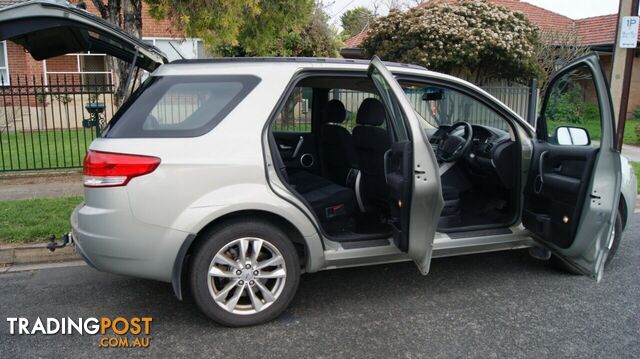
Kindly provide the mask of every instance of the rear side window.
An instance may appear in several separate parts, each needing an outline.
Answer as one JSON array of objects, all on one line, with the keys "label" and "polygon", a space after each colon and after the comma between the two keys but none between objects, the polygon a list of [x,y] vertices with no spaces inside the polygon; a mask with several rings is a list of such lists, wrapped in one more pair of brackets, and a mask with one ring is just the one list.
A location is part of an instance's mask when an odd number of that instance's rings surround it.
[{"label": "rear side window", "polygon": [[202,135],[210,131],[224,119],[246,96],[259,82],[259,78],[252,76],[168,76],[164,77],[150,77],[131,97],[114,116],[105,132],[104,137],[111,138],[194,137]]}]

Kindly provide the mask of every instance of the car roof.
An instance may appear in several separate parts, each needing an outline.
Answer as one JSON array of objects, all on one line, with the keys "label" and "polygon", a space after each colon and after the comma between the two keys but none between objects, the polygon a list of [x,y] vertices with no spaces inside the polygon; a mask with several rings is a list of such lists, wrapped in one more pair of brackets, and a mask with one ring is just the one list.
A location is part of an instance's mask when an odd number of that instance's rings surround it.
[{"label": "car roof", "polygon": [[[314,64],[312,65],[325,64],[354,65],[360,66],[369,64],[371,60],[357,59],[333,58],[311,57],[225,57],[223,58],[195,59],[185,59],[172,61],[170,64],[218,64],[241,63],[262,64],[266,65],[273,64],[284,64],[289,63],[296,67],[302,64]],[[417,65],[384,61],[385,66],[410,68],[417,69],[426,70],[425,67]]]}]

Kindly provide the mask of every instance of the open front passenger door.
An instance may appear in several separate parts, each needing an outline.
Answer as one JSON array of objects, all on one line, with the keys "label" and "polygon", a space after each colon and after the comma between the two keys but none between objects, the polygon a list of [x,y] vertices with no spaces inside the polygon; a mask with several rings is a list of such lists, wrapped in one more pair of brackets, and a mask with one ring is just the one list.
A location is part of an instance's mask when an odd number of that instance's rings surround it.
[{"label": "open front passenger door", "polygon": [[[615,149],[614,118],[608,85],[597,55],[593,54],[576,60],[558,72],[552,79],[546,92],[540,117],[537,124],[537,140],[534,144],[534,151],[524,196],[523,225],[534,233],[537,240],[569,265],[597,280],[601,279],[606,258],[614,237],[615,216],[620,196],[621,176],[620,154]],[[590,138],[596,136],[598,131],[602,133],[598,143]]]},{"label": "open front passenger door", "polygon": [[423,275],[428,273],[431,259],[434,236],[443,203],[439,173],[436,159],[431,147],[424,135],[417,118],[400,85],[378,57],[374,57],[369,66],[368,74],[378,91],[385,106],[390,126],[388,130],[392,137],[392,145],[385,155],[385,174],[388,187],[391,193],[391,202],[394,230],[394,240],[397,247],[406,252],[414,261]]}]

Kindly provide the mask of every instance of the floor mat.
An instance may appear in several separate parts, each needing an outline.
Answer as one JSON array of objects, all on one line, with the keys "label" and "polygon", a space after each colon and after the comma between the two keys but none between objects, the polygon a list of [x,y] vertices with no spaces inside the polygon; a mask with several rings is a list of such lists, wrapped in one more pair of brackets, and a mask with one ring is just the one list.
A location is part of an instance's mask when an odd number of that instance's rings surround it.
[{"label": "floor mat", "polygon": [[355,218],[352,226],[342,228],[338,230],[334,230],[328,233],[330,235],[337,241],[351,241],[368,240],[391,237],[392,233],[390,225],[386,223],[382,219],[375,215],[365,214],[358,214]]},{"label": "floor mat", "polygon": [[481,193],[473,192],[466,192],[460,195],[460,215],[458,225],[444,228],[442,229],[451,229],[459,227],[463,227],[484,225],[503,224],[510,222],[513,217],[513,210],[507,205],[507,201]]}]

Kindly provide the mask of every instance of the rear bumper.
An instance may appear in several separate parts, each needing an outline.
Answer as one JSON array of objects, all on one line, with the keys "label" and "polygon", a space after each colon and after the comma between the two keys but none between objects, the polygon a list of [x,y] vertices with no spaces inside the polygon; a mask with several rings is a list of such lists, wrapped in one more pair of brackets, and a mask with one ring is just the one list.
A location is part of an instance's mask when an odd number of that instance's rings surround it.
[{"label": "rear bumper", "polygon": [[78,251],[86,263],[96,269],[107,272],[157,280],[167,282],[171,282],[173,266],[181,245],[187,237],[188,233],[167,228],[146,224],[135,220],[132,215],[124,216],[116,215],[112,212],[94,208],[83,203],[74,209],[71,217],[72,235]]},{"label": "rear bumper", "polygon": [[74,246],[76,250],[84,261],[91,267],[95,269],[98,269],[95,265],[91,260],[84,252],[81,245],[78,242],[74,233],[74,231],[71,232],[67,234],[70,236],[70,243]]}]

